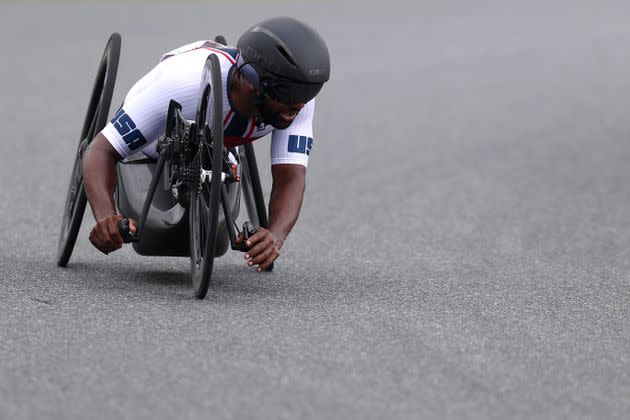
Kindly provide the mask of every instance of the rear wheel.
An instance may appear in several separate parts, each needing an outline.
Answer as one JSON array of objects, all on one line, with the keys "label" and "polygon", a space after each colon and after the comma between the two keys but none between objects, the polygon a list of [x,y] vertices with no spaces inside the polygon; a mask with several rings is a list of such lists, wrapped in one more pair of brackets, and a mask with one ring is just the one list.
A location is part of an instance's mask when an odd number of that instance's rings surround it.
[{"label": "rear wheel", "polygon": [[242,194],[247,212],[248,219],[256,228],[261,226],[257,205],[256,207],[256,200],[252,183],[252,178],[250,174],[250,169],[248,163],[245,145],[239,147],[239,151],[241,167],[241,180]]},{"label": "rear wheel", "polygon": [[243,188],[245,192],[246,200],[246,205],[250,219],[259,222],[253,224],[260,227],[269,228],[269,221],[260,179],[257,163],[253,146],[250,142],[242,146],[241,157],[243,165],[243,171],[244,177]]},{"label": "rear wheel", "polygon": [[121,46],[121,38],[119,34],[115,33],[110,37],[99,65],[88,108],[81,133],[80,140],[74,159],[73,167],[65,202],[57,253],[57,265],[63,267],[67,265],[73,250],[81,224],[87,201],[83,186],[81,160],[84,151],[95,135],[102,130],[107,121],[116,78]]},{"label": "rear wheel", "polygon": [[[242,187],[244,199],[248,213],[249,219],[256,227],[269,228],[269,222],[260,180],[257,164],[253,147],[251,142],[241,146],[240,156],[242,165]],[[273,263],[265,271],[273,271]]]},{"label": "rear wheel", "polygon": [[[191,276],[194,293],[197,298],[203,299],[206,295],[211,279],[216,247],[219,211],[221,202],[221,198],[223,146],[223,99],[220,64],[216,55],[210,55],[206,61],[202,77],[200,98],[195,125],[196,161],[198,168],[199,175],[197,188],[192,188],[190,197],[189,222]],[[208,115],[212,116],[208,122]]]}]

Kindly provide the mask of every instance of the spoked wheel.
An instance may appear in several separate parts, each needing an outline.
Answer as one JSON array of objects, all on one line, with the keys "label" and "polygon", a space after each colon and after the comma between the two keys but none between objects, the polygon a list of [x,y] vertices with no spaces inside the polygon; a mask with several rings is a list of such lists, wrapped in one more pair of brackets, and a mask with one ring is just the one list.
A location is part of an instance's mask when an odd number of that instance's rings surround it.
[{"label": "spoked wheel", "polygon": [[81,133],[80,140],[75,156],[64,208],[64,212],[61,224],[61,230],[58,242],[57,265],[62,267],[67,265],[73,250],[81,224],[87,201],[83,186],[81,160],[84,151],[95,135],[103,129],[107,121],[116,78],[121,46],[121,36],[115,32],[109,39],[99,65],[88,108]]},{"label": "spoked wheel", "polygon": [[[199,165],[199,186],[191,190],[189,216],[191,277],[195,296],[201,299],[205,298],[210,283],[215,253],[219,212],[221,201],[223,142],[223,98],[220,66],[218,58],[214,55],[210,55],[206,61],[202,76],[201,91],[195,126],[195,142],[197,150],[196,159]],[[209,121],[208,115],[212,116]]]}]

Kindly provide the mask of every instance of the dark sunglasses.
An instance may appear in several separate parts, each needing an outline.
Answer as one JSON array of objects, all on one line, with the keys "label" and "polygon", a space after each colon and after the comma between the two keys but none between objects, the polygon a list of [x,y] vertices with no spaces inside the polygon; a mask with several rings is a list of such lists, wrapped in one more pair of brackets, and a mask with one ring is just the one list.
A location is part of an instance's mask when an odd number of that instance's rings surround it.
[{"label": "dark sunglasses", "polygon": [[239,54],[236,64],[237,68],[243,77],[258,89],[263,96],[268,96],[272,99],[285,104],[301,103],[305,103],[311,100],[321,88],[321,84],[307,84],[296,82],[269,72],[263,69],[256,70],[256,64],[246,62]]}]

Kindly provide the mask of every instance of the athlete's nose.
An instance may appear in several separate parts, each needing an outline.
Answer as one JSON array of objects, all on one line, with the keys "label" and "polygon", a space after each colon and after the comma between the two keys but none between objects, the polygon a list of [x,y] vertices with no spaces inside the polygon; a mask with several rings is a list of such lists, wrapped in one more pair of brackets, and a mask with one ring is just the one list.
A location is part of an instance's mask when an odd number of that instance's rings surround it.
[{"label": "athlete's nose", "polygon": [[294,120],[298,113],[297,111],[289,111],[287,112],[281,112],[280,115],[282,119],[288,122],[292,122]]}]

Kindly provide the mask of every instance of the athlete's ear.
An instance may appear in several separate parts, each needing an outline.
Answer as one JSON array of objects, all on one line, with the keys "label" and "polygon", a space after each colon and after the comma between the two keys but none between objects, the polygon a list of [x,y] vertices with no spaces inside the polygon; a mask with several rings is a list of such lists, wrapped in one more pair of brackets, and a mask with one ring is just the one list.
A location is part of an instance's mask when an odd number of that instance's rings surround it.
[{"label": "athlete's ear", "polygon": [[254,89],[251,93],[250,97],[253,105],[254,104],[256,106],[262,105],[264,101],[264,96],[259,93],[257,89]]},{"label": "athlete's ear", "polygon": [[257,91],[256,87],[244,77],[244,76],[238,69],[238,81],[240,90],[244,93],[251,95],[251,93],[256,93]]}]

